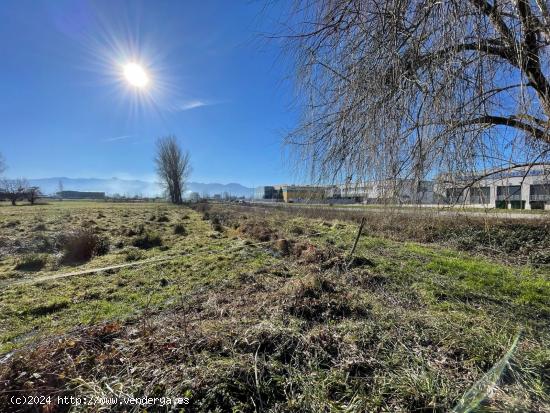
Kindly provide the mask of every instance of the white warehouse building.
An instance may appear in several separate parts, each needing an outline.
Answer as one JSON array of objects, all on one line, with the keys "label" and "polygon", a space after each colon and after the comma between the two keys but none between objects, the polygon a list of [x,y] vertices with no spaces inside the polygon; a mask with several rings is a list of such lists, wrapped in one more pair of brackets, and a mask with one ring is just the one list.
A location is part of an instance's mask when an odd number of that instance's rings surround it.
[{"label": "white warehouse building", "polygon": [[[446,203],[453,203],[466,205],[474,207],[518,209],[550,209],[550,165],[539,165],[528,168],[515,168],[504,172],[500,172],[479,180],[475,185],[466,189],[459,184],[452,185],[448,184],[442,184],[436,185],[437,198]],[[476,177],[464,178],[465,185]]]},{"label": "white warehouse building", "polygon": [[289,185],[257,187],[255,199],[285,202],[349,203],[415,205],[421,204],[427,206],[456,205],[484,208],[533,209],[543,209],[550,210],[550,164],[521,168],[513,168],[506,171],[491,174],[490,171],[460,178],[442,174],[434,181],[418,181],[410,179],[379,180],[353,184],[321,186],[301,186]]},{"label": "white warehouse building", "polygon": [[415,181],[406,179],[399,180],[391,180],[373,181],[362,184],[340,185],[327,188],[326,195],[326,199],[338,199],[364,203],[417,204],[434,204],[434,183],[430,181],[422,181],[419,183]]}]

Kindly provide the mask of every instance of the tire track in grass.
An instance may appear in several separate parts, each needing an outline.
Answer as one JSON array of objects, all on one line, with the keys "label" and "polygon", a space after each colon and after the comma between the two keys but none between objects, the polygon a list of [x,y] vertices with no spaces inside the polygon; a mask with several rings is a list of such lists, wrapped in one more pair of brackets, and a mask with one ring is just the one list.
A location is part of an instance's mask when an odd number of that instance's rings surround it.
[{"label": "tire track in grass", "polygon": [[169,257],[161,257],[133,262],[129,263],[119,264],[103,267],[58,274],[46,275],[33,278],[27,278],[16,280],[6,282],[6,281],[0,283],[0,288],[4,288],[19,285],[30,285],[46,281],[73,276],[90,274],[109,270],[142,265],[149,264],[154,264],[175,259],[174,255]]},{"label": "tire track in grass", "polygon": [[[33,278],[25,278],[17,280],[7,281],[0,282],[0,288],[5,288],[20,285],[30,285],[46,281],[74,276],[90,274],[115,269],[151,264],[155,264],[173,260],[182,256],[181,254],[179,255],[172,255],[148,259],[129,263],[119,264],[97,268],[65,273],[46,275]],[[233,252],[248,246],[249,247],[265,245],[274,243],[274,240],[273,240],[245,244],[235,246],[235,247],[223,250],[224,253]],[[209,248],[205,250],[194,251],[194,254],[204,253],[209,254],[215,254],[220,252]],[[315,233],[296,237],[295,239],[304,239],[316,235],[322,234],[322,232],[317,232]]]}]

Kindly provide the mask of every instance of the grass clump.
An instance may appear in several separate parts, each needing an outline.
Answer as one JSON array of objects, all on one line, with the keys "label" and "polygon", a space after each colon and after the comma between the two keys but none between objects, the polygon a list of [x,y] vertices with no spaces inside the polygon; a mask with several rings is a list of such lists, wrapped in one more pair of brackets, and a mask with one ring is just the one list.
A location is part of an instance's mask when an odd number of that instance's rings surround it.
[{"label": "grass clump", "polygon": [[38,317],[43,316],[55,313],[69,307],[70,302],[66,300],[61,300],[57,301],[53,301],[28,309],[24,314]]},{"label": "grass clump", "polygon": [[144,258],[144,256],[143,252],[139,249],[135,247],[129,247],[129,249],[125,251],[125,260],[130,262],[132,261],[136,261],[140,260]]},{"label": "grass clump", "polygon": [[180,235],[182,236],[187,235],[187,232],[184,225],[180,223],[181,224],[176,224],[174,227],[174,234],[176,235]]},{"label": "grass clump", "polygon": [[546,250],[542,250],[544,251],[535,251],[529,256],[531,264],[536,267],[549,266],[550,266],[550,251]]},{"label": "grass clump", "polygon": [[156,220],[158,221],[156,222],[163,222],[161,223],[168,222],[170,221],[168,217],[165,215],[159,215]]},{"label": "grass clump", "polygon": [[211,224],[213,229],[218,232],[222,232],[223,231],[223,227],[218,216],[214,216],[211,220]]},{"label": "grass clump", "polygon": [[61,262],[66,263],[80,263],[88,261],[93,257],[107,254],[109,250],[109,242],[107,238],[98,235],[89,229],[81,229],[63,233],[58,237],[57,242],[58,246],[62,249],[63,253]]},{"label": "grass clump", "polygon": [[245,222],[241,223],[238,229],[240,233],[257,241],[264,242],[274,239],[278,238],[276,234],[269,226],[267,222],[263,221],[250,220]]},{"label": "grass clump", "polygon": [[40,271],[47,263],[47,256],[43,254],[31,253],[32,254],[27,254],[21,257],[18,261],[15,267],[16,270],[27,271]]},{"label": "grass clump", "polygon": [[44,223],[40,223],[36,225],[33,229],[35,231],[45,231],[47,228],[45,224]]},{"label": "grass clump", "polygon": [[21,221],[17,220],[12,220],[14,221],[9,221],[4,224],[4,227],[7,228],[12,228],[16,227],[21,224]]},{"label": "grass clump", "polygon": [[146,231],[141,235],[133,240],[132,245],[135,247],[142,249],[148,249],[161,246],[163,243],[161,236],[157,232]]},{"label": "grass clump", "polygon": [[145,230],[145,227],[142,223],[135,228],[132,228],[128,229],[125,231],[125,235],[131,237],[136,235],[140,235],[144,234]]},{"label": "grass clump", "polygon": [[38,234],[31,238],[30,244],[32,252],[47,253],[51,253],[55,251],[55,244],[53,240],[49,237],[43,234]]},{"label": "grass clump", "polygon": [[288,300],[284,305],[285,310],[291,315],[308,321],[319,322],[325,322],[329,320],[338,320],[347,317],[365,317],[368,313],[368,308],[355,301],[351,295],[341,289],[333,282],[322,276],[316,275],[312,275],[301,280],[290,288],[289,293],[285,299]]}]

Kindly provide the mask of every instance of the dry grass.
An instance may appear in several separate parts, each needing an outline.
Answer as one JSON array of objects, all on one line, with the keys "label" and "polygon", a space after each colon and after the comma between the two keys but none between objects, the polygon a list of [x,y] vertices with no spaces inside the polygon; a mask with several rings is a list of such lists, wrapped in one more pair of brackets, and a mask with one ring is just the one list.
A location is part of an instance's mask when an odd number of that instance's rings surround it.
[{"label": "dry grass", "polygon": [[38,271],[42,269],[46,265],[47,261],[47,257],[43,254],[33,253],[29,253],[31,254],[26,254],[19,258],[17,263],[15,267],[16,270],[27,271]]},{"label": "dry grass", "polygon": [[56,246],[62,251],[61,261],[66,264],[76,264],[88,261],[93,257],[107,254],[109,251],[109,242],[107,238],[100,236],[90,229],[79,229],[58,234],[55,241]]},{"label": "dry grass", "polygon": [[135,247],[142,249],[148,249],[161,246],[163,242],[161,237],[157,232],[146,231],[133,239],[132,244]]},{"label": "dry grass", "polygon": [[[467,214],[453,215],[446,215],[430,210],[398,210],[390,208],[384,211],[366,209],[362,211],[339,208],[328,208],[281,206],[256,206],[252,205],[238,206],[234,205],[232,214],[237,215],[252,211],[256,214],[276,216],[278,220],[285,221],[297,217],[335,221],[359,223],[362,217],[366,217],[365,233],[401,241],[412,241],[445,245],[461,250],[496,258],[500,260],[521,263],[530,262],[544,264],[550,260],[550,217],[537,219],[508,219],[504,217],[489,216],[485,217],[471,216]],[[295,235],[301,235],[304,229],[295,227],[290,230]]]},{"label": "dry grass", "polygon": [[[93,280],[94,284],[131,283],[113,288],[109,299],[116,300],[146,282],[146,288],[139,290],[145,304],[137,316],[91,323],[23,348],[0,365],[0,409],[14,410],[8,401],[12,394],[74,395],[85,396],[126,393],[136,396],[189,396],[191,403],[185,411],[283,411],[306,412],[333,411],[450,411],[463,393],[504,355],[520,326],[523,330],[519,347],[506,376],[492,396],[485,400],[485,408],[497,411],[545,411],[550,405],[548,397],[548,316],[549,273],[544,267],[504,264],[445,248],[376,237],[371,230],[361,238],[350,267],[347,255],[356,233],[356,226],[346,220],[321,219],[223,206],[210,206],[202,211],[185,210],[187,237],[177,236],[170,225],[162,233],[177,254],[187,251],[189,256],[155,271],[114,274]],[[70,298],[60,297],[29,307],[25,316],[42,320],[62,316],[74,306]],[[222,229],[214,229],[211,220],[217,219]],[[170,223],[184,219],[171,215]],[[154,250],[138,250],[145,255]]]}]

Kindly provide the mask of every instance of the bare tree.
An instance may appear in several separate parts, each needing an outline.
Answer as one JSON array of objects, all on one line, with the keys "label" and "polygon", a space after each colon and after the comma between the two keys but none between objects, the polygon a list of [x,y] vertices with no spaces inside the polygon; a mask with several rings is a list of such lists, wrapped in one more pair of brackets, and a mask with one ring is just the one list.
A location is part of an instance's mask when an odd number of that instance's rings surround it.
[{"label": "bare tree", "polygon": [[28,182],[24,179],[20,178],[18,179],[4,179],[0,184],[0,191],[3,197],[9,200],[14,207],[17,201],[25,198],[27,194]]},{"label": "bare tree", "polygon": [[59,179],[58,184],[58,191],[57,193],[59,200],[62,200],[64,188],[63,184],[62,179]]},{"label": "bare tree", "polygon": [[287,139],[301,163],[318,180],[353,182],[369,179],[408,177],[421,181],[440,172],[465,177],[481,170],[487,173],[507,167],[548,162],[550,152],[550,14],[547,0],[443,0],[308,0],[296,2],[286,26],[292,31],[285,34],[296,65],[301,102],[305,108],[300,125]]},{"label": "bare tree", "polygon": [[188,177],[191,172],[190,157],[188,152],[183,152],[179,145],[175,136],[169,136],[158,139],[157,144],[157,154],[155,160],[159,177],[172,203],[178,204],[182,203],[182,195],[185,189],[185,184]]},{"label": "bare tree", "polygon": [[32,187],[28,187],[25,192],[26,194],[27,200],[31,203],[29,204],[34,205],[37,199],[41,197],[42,193],[39,187],[34,186]]}]

